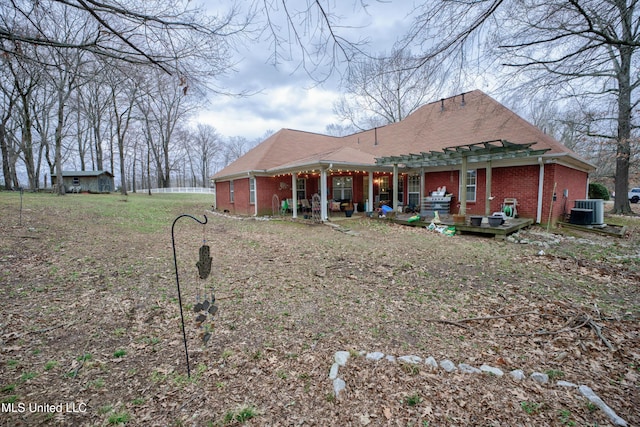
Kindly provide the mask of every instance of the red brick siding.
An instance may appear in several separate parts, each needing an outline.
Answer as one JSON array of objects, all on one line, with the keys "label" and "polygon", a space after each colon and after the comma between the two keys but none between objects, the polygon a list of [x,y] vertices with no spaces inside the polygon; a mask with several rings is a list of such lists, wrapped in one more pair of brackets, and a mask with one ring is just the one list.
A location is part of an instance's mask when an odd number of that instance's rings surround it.
[{"label": "red brick siding", "polygon": [[229,184],[228,180],[223,182],[216,182],[215,187],[216,195],[215,193],[216,199],[216,209],[220,211],[231,210],[232,207],[229,200]]},{"label": "red brick siding", "polygon": [[[425,197],[430,195],[432,191],[436,191],[439,187],[446,187],[447,193],[452,193],[454,197],[451,202],[450,213],[457,213],[459,205],[459,171],[453,169],[452,171],[430,172],[425,173],[425,181],[424,195]],[[467,211],[470,206],[468,202],[467,207]]]},{"label": "red brick siding", "polygon": [[[496,168],[492,168],[492,195],[494,198],[491,202],[490,214],[501,210],[505,198],[516,198],[518,203],[517,210],[519,216],[529,218],[535,219],[537,214],[538,193],[539,183],[539,165],[529,165],[527,166]],[[482,170],[482,178],[479,178],[479,183],[478,198],[485,199],[486,183],[486,170]]]},{"label": "red brick siding", "polygon": [[[545,177],[543,201],[542,215],[541,222],[546,224],[549,220],[549,213],[551,209],[553,187],[556,182],[556,199],[553,203],[551,219],[552,224],[559,220],[563,220],[565,215],[570,213],[571,209],[575,204],[575,200],[583,199],[587,198],[587,183],[588,175],[587,173],[556,164],[545,165]],[[568,192],[568,197],[565,199],[563,195],[565,188]]]},{"label": "red brick siding", "polygon": [[[273,211],[272,203],[274,194],[278,196],[279,204],[283,199],[292,199],[292,179],[291,175],[281,175],[283,176],[269,177],[256,177],[257,195],[257,202],[258,206],[257,213],[260,216],[267,215],[271,215]],[[252,204],[252,209],[254,208]]]},{"label": "red brick siding", "polygon": [[[500,211],[505,198],[516,198],[518,202],[518,216],[535,219],[537,215],[539,171],[539,165],[492,168],[492,193],[493,199],[490,203],[490,213]],[[576,199],[586,198],[587,180],[587,173],[556,164],[547,164],[545,168],[544,175],[542,215],[541,222],[546,223],[548,219],[554,182],[557,183],[556,192],[556,200],[553,204],[552,219],[554,223],[570,211]],[[291,174],[273,177],[256,177],[258,215],[270,215],[272,211],[272,198],[275,193],[280,200],[293,197]],[[229,203],[229,182],[218,182],[216,186],[217,208],[221,211],[226,209],[235,214],[246,215],[255,215],[255,206],[249,203],[249,178],[234,179],[235,203]],[[456,213],[459,205],[459,170],[425,173],[425,196],[443,186],[454,195],[450,213]],[[485,214],[486,169],[477,169],[476,202],[467,202],[467,214]],[[368,189],[363,186],[363,174],[351,174],[353,178],[353,195],[355,203],[363,203],[367,196]],[[299,178],[306,178],[306,196],[309,200],[314,193],[319,193],[319,175],[300,174]],[[400,174],[399,179],[405,182],[404,204],[407,198],[407,174]],[[328,180],[328,193],[333,194],[331,176]],[[375,178],[386,175],[392,183],[392,175],[375,173]],[[563,189],[568,189],[568,199],[563,198]],[[374,194],[378,194],[378,186],[374,184]]]},{"label": "red brick siding", "polygon": [[[518,202],[518,216],[535,219],[537,215],[539,179],[539,165],[529,165],[527,166],[492,168],[492,192],[493,199],[490,203],[490,213],[500,211],[505,198],[516,198]],[[557,182],[556,193],[557,197],[553,207],[552,220],[554,222],[561,218],[564,211],[569,212],[575,200],[585,198],[587,178],[586,173],[555,164],[545,165],[545,182],[543,188],[542,222],[546,222],[548,218],[554,181]],[[446,186],[448,191],[454,195],[451,211],[455,213],[459,205],[459,171],[453,171],[426,173],[425,180],[425,195],[435,190],[439,187]],[[476,202],[467,202],[467,214],[478,214],[483,215],[485,211],[486,181],[486,169],[477,169]],[[569,197],[565,203],[561,193],[566,187],[569,191]]]}]

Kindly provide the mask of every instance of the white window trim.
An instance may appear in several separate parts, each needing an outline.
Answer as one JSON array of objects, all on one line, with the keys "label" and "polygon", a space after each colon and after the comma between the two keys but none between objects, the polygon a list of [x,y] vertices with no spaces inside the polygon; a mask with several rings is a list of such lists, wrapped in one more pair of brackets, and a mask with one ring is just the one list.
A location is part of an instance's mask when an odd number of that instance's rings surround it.
[{"label": "white window trim", "polygon": [[[467,202],[476,202],[477,198],[477,170],[469,170],[467,171],[467,175],[465,178],[465,187],[464,189],[467,195]],[[470,175],[472,173],[474,173],[475,181],[472,185],[469,182]],[[473,191],[473,198],[469,198],[469,191],[472,187]]]}]

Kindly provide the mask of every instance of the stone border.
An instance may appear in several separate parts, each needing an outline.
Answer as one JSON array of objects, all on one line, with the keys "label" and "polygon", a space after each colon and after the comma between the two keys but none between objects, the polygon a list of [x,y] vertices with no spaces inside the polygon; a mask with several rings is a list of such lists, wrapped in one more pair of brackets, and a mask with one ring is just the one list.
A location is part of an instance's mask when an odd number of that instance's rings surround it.
[{"label": "stone border", "polygon": [[[448,359],[443,359],[439,363],[431,355],[425,359],[415,355],[408,355],[396,357],[379,352],[370,352],[360,351],[358,355],[363,356],[368,360],[376,362],[384,359],[391,363],[398,362],[417,365],[423,363],[432,370],[440,368],[449,373],[458,372],[472,374],[487,374],[501,377],[505,374],[501,369],[484,364],[479,368],[463,363],[456,365]],[[627,422],[623,419],[586,385],[579,385],[566,381],[556,381],[556,386],[561,387],[576,388],[580,394],[603,411],[615,426],[628,427]],[[338,398],[341,392],[347,389],[345,381],[338,376],[340,367],[345,367],[351,354],[349,351],[337,351],[334,356],[334,361],[329,372],[329,379],[332,380],[335,397]],[[547,374],[539,372],[532,372],[528,378],[541,384],[549,384],[549,378]],[[517,381],[527,379],[524,371],[517,369],[508,373],[511,378]]]}]

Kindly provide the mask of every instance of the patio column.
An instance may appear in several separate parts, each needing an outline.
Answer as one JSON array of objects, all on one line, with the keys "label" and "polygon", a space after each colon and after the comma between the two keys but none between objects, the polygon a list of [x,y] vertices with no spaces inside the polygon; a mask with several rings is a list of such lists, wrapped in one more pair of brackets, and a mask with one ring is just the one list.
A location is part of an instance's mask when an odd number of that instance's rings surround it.
[{"label": "patio column", "polygon": [[292,214],[293,218],[297,218],[297,204],[298,206],[297,197],[297,176],[298,176],[296,172],[292,173],[292,182],[291,186],[292,190]]},{"label": "patio column", "polygon": [[467,200],[466,187],[466,179],[468,167],[467,162],[467,158],[464,154],[462,157],[462,164],[460,172],[459,182],[460,194],[459,196],[460,200],[460,210],[459,215],[466,215],[466,204]]},{"label": "patio column", "polygon": [[369,213],[373,212],[374,194],[373,189],[373,185],[374,175],[373,171],[369,171],[368,190],[368,195],[367,212]]},{"label": "patio column", "polygon": [[397,196],[398,194],[398,164],[393,164],[393,181],[392,179],[393,185],[393,208],[394,212],[397,212],[398,204]]},{"label": "patio column", "polygon": [[492,175],[492,171],[491,160],[487,161],[486,174],[486,186],[485,209],[485,215],[490,217],[491,213],[491,195]]},{"label": "patio column", "polygon": [[327,193],[327,173],[325,168],[321,168],[320,184],[321,190],[320,194],[321,200],[321,213],[320,211],[322,221],[328,220],[327,209],[328,194]]},{"label": "patio column", "polygon": [[418,211],[422,214],[423,199],[425,196],[425,184],[426,186],[425,172],[424,167],[421,167],[420,172],[420,192],[418,204]]}]

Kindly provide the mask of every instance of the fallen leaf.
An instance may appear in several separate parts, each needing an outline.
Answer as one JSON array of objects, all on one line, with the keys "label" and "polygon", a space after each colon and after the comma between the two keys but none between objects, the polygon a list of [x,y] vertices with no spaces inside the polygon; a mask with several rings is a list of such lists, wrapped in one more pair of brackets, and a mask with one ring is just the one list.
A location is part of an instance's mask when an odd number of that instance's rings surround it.
[{"label": "fallen leaf", "polygon": [[390,420],[391,416],[391,412],[390,408],[386,407],[383,407],[383,414],[387,420]]}]

